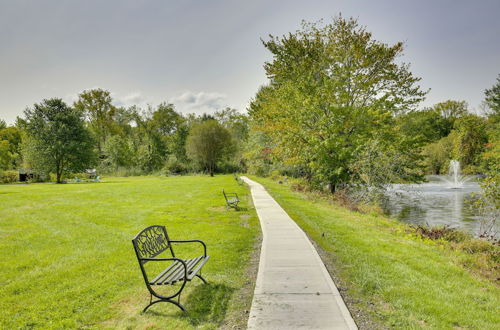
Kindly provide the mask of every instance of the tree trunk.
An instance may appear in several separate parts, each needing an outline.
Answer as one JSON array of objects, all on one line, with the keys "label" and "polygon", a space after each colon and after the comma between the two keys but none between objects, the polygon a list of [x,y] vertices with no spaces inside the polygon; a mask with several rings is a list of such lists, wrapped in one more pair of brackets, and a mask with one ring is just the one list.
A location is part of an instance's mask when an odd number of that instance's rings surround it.
[{"label": "tree trunk", "polygon": [[61,183],[62,166],[61,165],[59,161],[58,161],[56,165],[56,183]]}]

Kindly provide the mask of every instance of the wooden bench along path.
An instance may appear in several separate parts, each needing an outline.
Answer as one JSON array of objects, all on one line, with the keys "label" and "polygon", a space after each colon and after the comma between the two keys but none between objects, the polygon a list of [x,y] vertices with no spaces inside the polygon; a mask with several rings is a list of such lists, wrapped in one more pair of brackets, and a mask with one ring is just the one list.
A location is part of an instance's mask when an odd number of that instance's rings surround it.
[{"label": "wooden bench along path", "polygon": [[[198,276],[206,284],[206,280],[201,276],[201,269],[208,259],[205,242],[198,240],[186,240],[182,241],[169,239],[165,226],[154,225],[144,229],[136,235],[132,241],[143,277],[147,288],[150,293],[150,303],[144,308],[143,313],[151,306],[160,302],[169,302],[177,306],[185,312],[187,310],[180,303],[180,295],[187,282]],[[172,243],[176,244],[187,243],[198,243],[202,245],[203,249],[203,254],[194,258],[186,259],[177,258],[172,247]],[[151,279],[146,269],[145,264],[149,262],[170,262],[169,266],[155,276]],[[177,292],[169,296],[165,296],[154,290],[152,286],[172,285],[178,282],[183,282]],[[169,251],[172,257],[166,258],[158,256],[169,253],[165,251]],[[153,302],[153,296],[159,299]],[[171,300],[177,296],[178,301]]]}]

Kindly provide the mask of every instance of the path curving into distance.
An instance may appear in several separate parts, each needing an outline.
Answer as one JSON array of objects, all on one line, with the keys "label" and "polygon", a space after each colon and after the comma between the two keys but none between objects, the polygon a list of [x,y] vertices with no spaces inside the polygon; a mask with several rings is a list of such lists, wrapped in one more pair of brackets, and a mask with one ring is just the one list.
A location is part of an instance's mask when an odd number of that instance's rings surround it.
[{"label": "path curving into distance", "polygon": [[260,220],[263,236],[259,267],[253,299],[248,322],[248,329],[358,329],[339,292],[317,252],[306,235],[273,198],[269,194],[262,185],[243,176],[242,178],[250,187],[254,205]]}]

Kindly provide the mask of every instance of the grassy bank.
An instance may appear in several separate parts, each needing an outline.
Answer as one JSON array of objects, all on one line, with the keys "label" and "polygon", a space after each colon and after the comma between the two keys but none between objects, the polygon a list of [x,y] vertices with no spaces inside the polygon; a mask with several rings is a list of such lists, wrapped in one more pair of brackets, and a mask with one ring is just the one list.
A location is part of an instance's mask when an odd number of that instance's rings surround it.
[{"label": "grassy bank", "polygon": [[[253,275],[247,276],[249,260],[254,250],[259,231],[258,220],[249,203],[248,191],[245,187],[237,185],[232,176],[217,176],[213,178],[198,176],[190,177],[155,178],[151,177],[104,178],[101,183],[6,185],[0,185],[0,285],[0,309],[2,313],[0,329],[25,328],[75,328],[79,327],[112,328],[213,328],[245,325],[245,310],[249,309],[252,295]],[[189,283],[180,300],[190,313],[184,316],[173,304],[157,304],[144,314],[139,313],[149,300],[131,243],[132,237],[143,228],[153,224],[166,225],[172,239],[201,239],[207,243],[210,259],[202,271],[210,284],[206,286],[196,279]],[[238,212],[226,210],[221,188],[238,192],[246,209]],[[177,249],[177,255],[186,256],[200,253],[186,245]]]},{"label": "grassy bank", "polygon": [[482,329],[497,329],[500,322],[500,289],[498,285],[477,273],[470,264],[471,256],[462,251],[408,234],[405,225],[375,214],[367,215],[349,211],[322,200],[312,200],[302,193],[292,192],[289,186],[277,184],[273,180],[251,177],[264,185],[271,194],[289,214],[319,246],[323,251],[323,258],[329,269],[338,280],[341,291],[347,296],[351,311],[356,320],[356,310],[369,314],[372,323],[368,327],[415,328],[457,329],[467,328]]}]

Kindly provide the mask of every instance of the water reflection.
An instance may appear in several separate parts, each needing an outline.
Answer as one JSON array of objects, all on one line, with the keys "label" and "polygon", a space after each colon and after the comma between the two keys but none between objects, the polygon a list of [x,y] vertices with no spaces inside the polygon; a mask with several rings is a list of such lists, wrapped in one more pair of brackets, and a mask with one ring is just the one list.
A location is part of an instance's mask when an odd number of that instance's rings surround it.
[{"label": "water reflection", "polygon": [[442,225],[448,225],[452,227],[462,228],[470,232],[478,234],[480,227],[480,217],[476,209],[472,208],[470,204],[472,198],[471,194],[481,191],[477,182],[464,182],[460,189],[452,188],[437,177],[430,177],[431,182],[420,184],[399,184],[393,185],[387,194],[386,199],[383,204],[384,211],[390,216],[412,224],[427,224],[431,226]]}]

